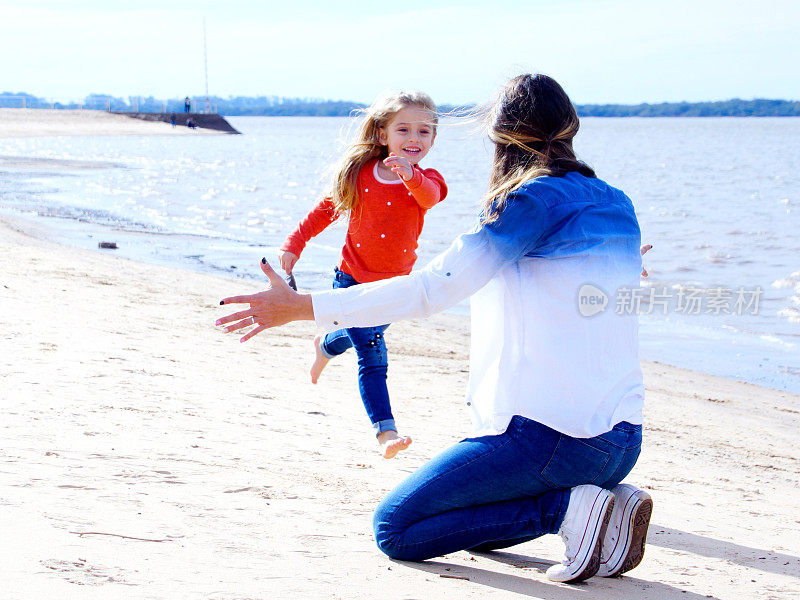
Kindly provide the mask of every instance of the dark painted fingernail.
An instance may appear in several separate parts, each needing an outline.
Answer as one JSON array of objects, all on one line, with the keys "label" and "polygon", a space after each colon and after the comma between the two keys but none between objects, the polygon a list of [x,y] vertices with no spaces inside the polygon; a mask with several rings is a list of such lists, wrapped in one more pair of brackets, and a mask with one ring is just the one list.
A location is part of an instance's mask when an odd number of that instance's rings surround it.
[{"label": "dark painted fingernail", "polygon": [[261,260],[262,264],[266,264],[267,262],[265,257],[264,258],[263,256]]},{"label": "dark painted fingernail", "polygon": [[224,305],[224,301],[220,301],[219,303],[220,305]]}]

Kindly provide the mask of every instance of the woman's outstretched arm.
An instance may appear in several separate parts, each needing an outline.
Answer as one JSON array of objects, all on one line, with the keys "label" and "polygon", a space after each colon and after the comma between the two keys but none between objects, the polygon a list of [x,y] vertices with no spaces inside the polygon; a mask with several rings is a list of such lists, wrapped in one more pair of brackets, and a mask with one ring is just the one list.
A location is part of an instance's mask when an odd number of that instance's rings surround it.
[{"label": "woman's outstretched arm", "polygon": [[257,325],[239,340],[244,342],[266,329],[299,320],[315,320],[322,330],[331,331],[343,327],[379,325],[385,321],[391,322],[411,318],[425,317],[453,306],[479,289],[490,279],[504,261],[496,252],[492,252],[485,230],[460,236],[450,247],[423,270],[407,275],[347,288],[312,294],[300,294],[291,289],[263,258],[260,267],[269,280],[269,289],[259,293],[225,298],[219,304],[249,304],[249,308],[228,315],[217,320],[216,325],[226,325],[224,332],[231,332]]},{"label": "woman's outstretched arm", "polygon": [[314,320],[322,330],[331,331],[346,327],[363,327],[412,318],[426,317],[456,305],[485,285],[503,265],[513,262],[534,247],[545,229],[543,221],[545,210],[535,198],[511,194],[501,219],[458,237],[449,248],[423,269],[407,275],[347,288],[307,295],[295,293],[262,258],[261,268],[269,280],[270,288],[260,293],[223,299],[222,304],[244,303],[250,305],[249,309],[234,313],[218,320],[217,325],[231,324],[224,329],[229,332],[255,325],[240,341],[246,341],[266,329],[297,320]]},{"label": "woman's outstretched arm", "polygon": [[508,258],[495,251],[486,229],[459,236],[449,249],[437,257],[423,270],[407,275],[347,288],[311,294],[298,294],[262,259],[261,268],[269,280],[269,289],[255,294],[230,297],[222,300],[221,304],[249,304],[249,308],[218,319],[216,325],[227,325],[223,331],[230,332],[257,325],[239,340],[244,342],[268,328],[275,327],[297,320],[315,320],[321,329],[329,331],[344,327],[377,325],[412,318],[425,317],[453,306],[485,285]]},{"label": "woman's outstretched arm", "polygon": [[267,328],[274,327],[300,320],[314,320],[313,304],[310,295],[297,293],[274,271],[263,257],[260,265],[269,282],[270,287],[266,290],[255,294],[230,297],[221,300],[219,305],[238,304],[249,304],[249,309],[233,313],[221,318],[216,321],[217,325],[231,324],[223,329],[227,332],[232,332],[252,325],[259,324],[256,328],[247,333],[240,341],[244,342]]}]

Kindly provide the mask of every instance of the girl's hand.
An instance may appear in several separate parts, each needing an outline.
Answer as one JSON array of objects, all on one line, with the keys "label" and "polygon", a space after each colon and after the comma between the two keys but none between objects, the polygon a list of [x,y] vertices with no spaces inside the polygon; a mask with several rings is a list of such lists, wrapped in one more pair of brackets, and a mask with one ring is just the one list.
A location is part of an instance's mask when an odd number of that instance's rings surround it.
[{"label": "girl's hand", "polygon": [[410,162],[407,158],[398,156],[391,152],[388,157],[383,162],[388,167],[404,181],[410,181],[413,177],[414,173],[412,164]]},{"label": "girl's hand", "polygon": [[291,274],[294,264],[299,260],[298,256],[291,252],[281,250],[278,254],[278,259],[280,265],[287,274]]},{"label": "girl's hand", "polygon": [[268,328],[280,326],[296,320],[314,320],[313,306],[310,294],[299,294],[290,288],[286,282],[270,267],[264,257],[261,262],[261,269],[267,277],[270,285],[267,290],[255,294],[231,297],[223,299],[219,304],[224,305],[241,303],[250,305],[249,309],[230,314],[217,320],[216,325],[232,324],[224,328],[224,332],[230,332],[254,325],[258,325],[239,340],[244,342]]},{"label": "girl's hand", "polygon": [[[653,248],[652,244],[645,244],[640,247],[640,252],[643,257],[646,252]],[[642,271],[642,277],[648,277],[648,272],[643,266]]]}]

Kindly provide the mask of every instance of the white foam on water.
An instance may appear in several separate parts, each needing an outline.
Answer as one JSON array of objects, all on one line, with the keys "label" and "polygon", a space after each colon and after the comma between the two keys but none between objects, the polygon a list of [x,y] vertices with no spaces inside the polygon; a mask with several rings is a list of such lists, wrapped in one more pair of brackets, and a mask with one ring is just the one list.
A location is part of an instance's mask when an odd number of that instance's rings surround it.
[{"label": "white foam on water", "polygon": [[791,323],[800,324],[800,309],[792,307],[789,307],[778,311],[778,315],[785,318]]}]

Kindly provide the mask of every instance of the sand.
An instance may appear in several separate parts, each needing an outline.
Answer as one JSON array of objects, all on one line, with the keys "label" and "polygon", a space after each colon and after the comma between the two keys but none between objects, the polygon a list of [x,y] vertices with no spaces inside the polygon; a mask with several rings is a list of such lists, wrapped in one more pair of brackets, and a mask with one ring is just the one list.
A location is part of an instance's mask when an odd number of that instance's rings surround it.
[{"label": "sand", "polygon": [[169,123],[145,121],[100,110],[61,110],[39,109],[18,109],[0,108],[0,137],[71,136],[124,135],[194,135],[221,134],[222,132],[205,129],[191,129],[187,127],[173,126]]},{"label": "sand", "polygon": [[461,599],[612,599],[797,598],[800,579],[800,498],[798,494],[800,397],[658,364],[644,364],[648,389],[644,452],[629,480],[650,491],[656,503],[644,562],[619,580],[594,578],[576,587],[548,582],[543,573],[564,548],[555,535],[499,552],[484,554],[457,553],[418,564],[390,561],[373,545],[370,514],[384,493],[432,455],[470,433],[462,403],[468,369],[466,320],[453,316],[393,325],[386,334],[392,357],[389,382],[397,418],[416,442],[396,460],[381,460],[358,396],[353,355],[332,362],[316,387],[308,379],[314,324],[302,323],[265,333],[244,344],[212,325],[227,310],[217,304],[223,296],[260,289],[258,283],[142,264],[101,252],[64,247],[39,239],[34,226],[6,217],[0,223],[0,379],[0,579],[3,599],[232,598]]}]

